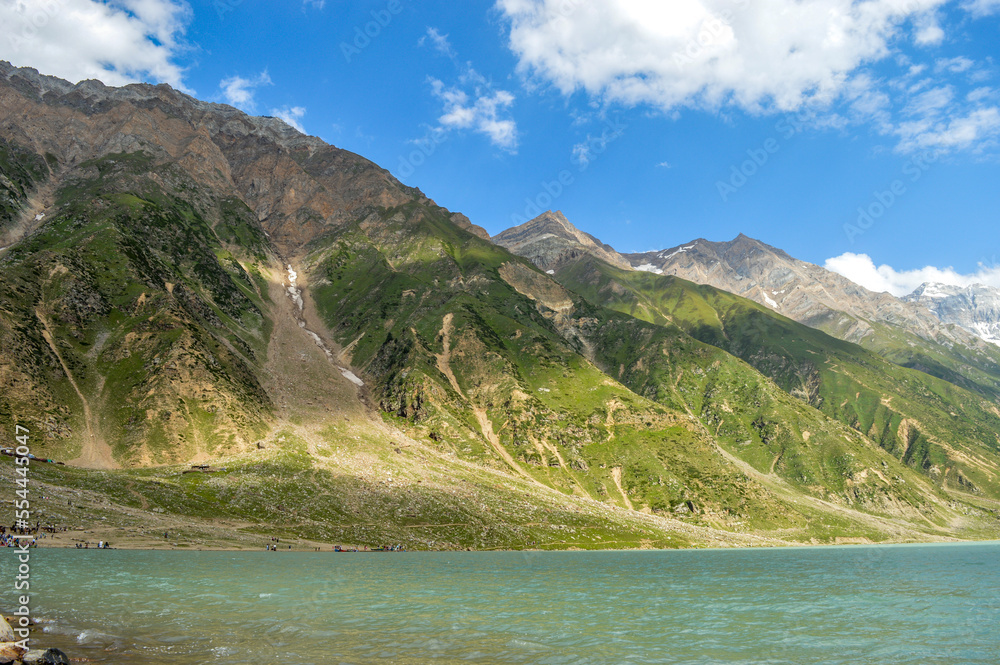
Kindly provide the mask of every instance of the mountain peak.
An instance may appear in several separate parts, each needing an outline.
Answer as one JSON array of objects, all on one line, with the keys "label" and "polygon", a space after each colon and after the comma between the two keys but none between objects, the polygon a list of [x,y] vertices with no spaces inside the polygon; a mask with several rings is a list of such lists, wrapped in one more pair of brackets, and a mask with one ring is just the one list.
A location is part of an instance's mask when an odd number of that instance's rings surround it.
[{"label": "mountain peak", "polygon": [[[73,83],[0,61],[0,120],[8,137],[39,154],[51,154],[61,165],[78,165],[112,153],[139,154],[157,164],[188,168],[199,184],[240,198],[255,214],[264,230],[284,254],[292,254],[309,242],[380,207],[387,208],[420,199],[422,195],[393,178],[389,172],[366,159],[302,133],[277,118],[249,115],[229,105],[200,101],[165,84],[137,83],[115,88],[94,80]],[[469,223],[467,230],[479,234]]]},{"label": "mountain peak", "polygon": [[1000,289],[982,284],[976,284],[966,287],[929,282],[925,282],[902,300],[918,303],[927,307],[943,322],[957,325],[969,332],[991,343],[1000,345]]},{"label": "mountain peak", "polygon": [[576,228],[561,211],[550,210],[525,223],[502,232],[493,238],[493,242],[519,255],[526,257],[543,270],[554,271],[584,255],[590,255],[620,268],[631,269],[630,263],[613,248],[603,243],[593,236]]},{"label": "mountain peak", "polygon": [[571,224],[562,212],[549,210],[530,220],[520,225],[506,230],[496,237],[509,237],[515,235],[553,233],[569,240],[577,240],[584,234]]}]

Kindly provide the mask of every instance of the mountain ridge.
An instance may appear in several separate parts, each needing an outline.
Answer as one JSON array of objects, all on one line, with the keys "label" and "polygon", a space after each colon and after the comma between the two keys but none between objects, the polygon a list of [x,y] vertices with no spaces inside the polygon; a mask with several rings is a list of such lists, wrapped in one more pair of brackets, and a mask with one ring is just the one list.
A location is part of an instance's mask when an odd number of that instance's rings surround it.
[{"label": "mountain ridge", "polygon": [[968,332],[996,345],[1000,345],[1000,289],[982,284],[975,284],[965,287],[952,286],[927,282],[902,299],[906,301],[920,303],[929,309],[944,322],[957,325]]},{"label": "mountain ridge", "polygon": [[[778,314],[774,303],[759,286],[758,279],[773,278],[766,260],[791,261],[790,256],[742,234],[733,241],[721,244],[698,240],[675,249],[638,255],[648,263],[625,269],[610,265],[582,246],[578,256],[564,263],[553,275],[564,286],[591,301],[659,325],[677,325],[700,341],[722,348],[751,364],[787,391],[830,416],[861,431],[887,449],[910,461],[916,449],[914,436],[927,436],[948,448],[944,441],[954,437],[955,402],[983,427],[966,435],[991,450],[997,445],[996,396],[963,375],[949,376],[953,385],[942,382],[921,367],[905,368],[850,342],[840,343],[820,332]],[[725,252],[728,264],[741,264],[746,270],[736,274],[735,281],[747,280],[765,302],[753,305],[723,288],[703,286],[666,274],[649,264],[658,259],[669,267],[674,260],[717,268],[721,262],[713,258]],[[522,238],[521,247],[530,247],[532,260],[540,254],[537,245],[547,241],[547,233],[533,238]],[[989,401],[962,392],[962,385],[981,388]],[[929,388],[933,394],[949,395],[941,401],[924,399],[919,395]],[[795,278],[794,272],[777,268],[777,278]],[[929,471],[935,464],[926,459],[916,464]],[[955,482],[960,485],[968,479],[956,470]]]},{"label": "mountain ridge", "polygon": [[543,270],[554,270],[580,256],[581,252],[590,253],[618,267],[629,267],[627,260],[610,247],[589,234],[582,232],[570,223],[560,211],[549,211],[519,226],[510,228],[491,238],[493,242],[531,260]]},{"label": "mountain ridge", "polygon": [[[791,257],[787,252],[740,233],[732,241],[715,242],[700,238],[670,249],[623,255],[598,240],[572,243],[568,232],[554,246],[534,222],[517,227],[518,243],[507,242],[509,248],[546,267],[562,265],[587,253],[623,269],[675,275],[696,283],[707,284],[750,299],[809,326],[876,351],[894,363],[923,371],[994,399],[1000,395],[1000,354],[995,346],[970,329],[942,319],[922,303],[909,302],[886,293],[874,293],[829,270]],[[501,244],[516,230],[510,229],[496,236]],[[560,263],[537,259],[548,256],[565,257]],[[573,226],[563,217],[563,225]]]},{"label": "mountain ridge", "polygon": [[[546,547],[677,546],[702,542],[835,542],[846,535],[876,540],[975,537],[993,528],[986,448],[955,464],[918,422],[904,425],[886,411],[857,429],[791,395],[752,363],[670,321],[644,319],[576,293],[526,259],[495,244],[464,215],[447,210],[368,160],[268,120],[254,120],[234,109],[204,105],[165,86],[37,83],[37,72],[0,67],[0,168],[9,185],[0,229],[11,242],[0,254],[5,277],[0,289],[0,418],[32,424],[38,453],[79,466],[123,467],[102,472],[57,468],[45,476],[56,486],[92,485],[116,503],[141,507],[147,503],[180,516],[224,515],[262,531],[272,523],[325,538],[385,538],[422,547],[522,547],[536,539]],[[572,242],[606,255],[614,250],[554,219],[561,270],[574,265]],[[868,436],[873,427],[901,431],[913,452],[904,460]],[[225,459],[220,475],[181,474],[182,465]]]}]

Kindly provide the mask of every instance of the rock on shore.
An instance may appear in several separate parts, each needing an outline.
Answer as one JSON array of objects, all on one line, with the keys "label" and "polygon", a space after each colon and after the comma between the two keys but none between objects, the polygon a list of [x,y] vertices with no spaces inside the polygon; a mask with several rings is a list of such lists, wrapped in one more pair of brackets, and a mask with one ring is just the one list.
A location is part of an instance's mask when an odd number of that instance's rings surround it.
[{"label": "rock on shore", "polygon": [[27,650],[19,646],[15,633],[7,620],[0,615],[0,665],[69,665],[70,661],[66,655],[58,649],[51,648],[46,650],[37,649]]}]

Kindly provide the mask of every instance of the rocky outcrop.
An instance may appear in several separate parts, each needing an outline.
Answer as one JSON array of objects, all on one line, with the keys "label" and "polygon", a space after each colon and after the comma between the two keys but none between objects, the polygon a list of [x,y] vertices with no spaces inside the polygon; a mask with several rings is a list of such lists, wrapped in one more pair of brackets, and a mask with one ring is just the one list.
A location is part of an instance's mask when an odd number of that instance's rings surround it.
[{"label": "rocky outcrop", "polygon": [[1000,345],[1000,289],[979,284],[966,287],[951,286],[942,284],[924,283],[902,300],[921,304],[935,314],[942,322],[957,325],[969,332],[993,344]]},{"label": "rocky outcrop", "polygon": [[70,665],[71,661],[64,652],[55,648],[50,648],[43,651],[34,649],[23,657],[23,661],[24,665]]},{"label": "rocky outcrop", "polygon": [[662,274],[674,275],[701,284],[708,284],[753,300],[797,321],[816,327],[837,329],[842,339],[859,343],[871,334],[874,322],[902,326],[926,339],[954,340],[955,332],[947,329],[925,308],[902,302],[890,294],[872,292],[837,274],[816,265],[795,259],[783,251],[741,234],[730,242],[712,242],[701,239],[667,250],[626,255],[633,266]]},{"label": "rocky outcrop", "polygon": [[450,221],[457,226],[485,240],[490,240],[490,235],[485,229],[477,225],[474,225],[468,217],[460,213],[453,213],[450,218]]},{"label": "rocky outcrop", "polygon": [[254,211],[264,229],[284,253],[290,253],[339,224],[356,219],[377,208],[396,206],[411,200],[426,199],[419,191],[402,185],[385,170],[359,155],[325,144],[320,138],[306,136],[276,118],[250,116],[230,106],[199,101],[165,85],[135,84],[113,89],[97,81],[84,81],[74,85],[27,68],[17,68],[0,61],[0,122],[4,138],[50,158],[52,165],[63,171],[95,158],[118,153],[147,153],[157,165],[178,167],[210,191],[242,199]]},{"label": "rocky outcrop", "polygon": [[[980,356],[982,362],[996,364],[995,349],[973,334],[936,316],[920,301],[907,302],[887,293],[873,292],[840,275],[819,266],[796,259],[781,250],[741,234],[730,242],[713,242],[701,239],[663,251],[624,255],[634,268],[680,277],[699,284],[707,284],[756,301],[788,317],[842,339],[878,349],[890,343],[889,337],[895,334],[910,336],[915,345],[922,340],[936,346],[933,351],[942,352],[959,345]],[[887,336],[882,329],[892,330]]]},{"label": "rocky outcrop", "polygon": [[628,261],[612,248],[594,237],[574,227],[560,211],[549,211],[524,224],[506,230],[492,238],[493,242],[521,256],[526,257],[543,270],[554,271],[571,262],[585,255],[591,255],[615,266],[625,269],[631,269]]}]

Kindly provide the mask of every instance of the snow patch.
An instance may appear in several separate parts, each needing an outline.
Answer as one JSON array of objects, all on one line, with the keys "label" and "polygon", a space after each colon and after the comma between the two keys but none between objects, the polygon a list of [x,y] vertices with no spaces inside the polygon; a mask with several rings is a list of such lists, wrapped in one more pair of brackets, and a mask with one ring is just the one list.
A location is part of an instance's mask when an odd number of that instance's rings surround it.
[{"label": "snow patch", "polygon": [[325,354],[330,361],[333,361],[333,353],[328,349],[320,336],[314,332],[305,328],[305,323],[300,321],[300,325],[304,330],[313,340],[320,349],[324,351]]},{"label": "snow patch", "polygon": [[304,302],[302,298],[302,291],[297,286],[297,273],[290,264],[287,267],[288,277],[290,284],[287,288],[288,294],[296,304],[301,312],[304,310]]},{"label": "snow patch", "polygon": [[993,344],[1000,345],[1000,329],[998,329],[997,325],[979,321],[972,324],[976,334],[984,340]]},{"label": "snow patch", "polygon": [[638,271],[651,272],[657,274],[663,274],[663,271],[654,265],[650,263],[646,263],[638,266],[633,266],[633,269]]},{"label": "snow patch", "polygon": [[362,387],[365,385],[364,382],[348,369],[338,366],[338,370],[340,371],[342,375],[357,386]]},{"label": "snow patch", "polygon": [[767,305],[771,307],[777,309],[779,304],[765,294],[763,294],[763,297]]},{"label": "snow patch", "polygon": [[40,213],[35,215],[34,219],[36,220],[34,221],[40,221],[44,219],[45,215],[44,213]]},{"label": "snow patch", "polygon": [[[350,370],[335,363],[335,356],[319,335],[306,327],[306,322],[302,318],[298,318],[298,325],[311,337],[314,342],[324,353],[329,361],[334,364],[343,376],[357,386],[362,387],[366,384]],[[286,289],[289,295],[298,306],[300,313],[304,310],[304,302],[302,298],[302,291],[297,286],[297,273],[290,264],[287,266],[288,278],[290,285]]]},{"label": "snow patch", "polygon": [[956,295],[955,290],[946,290],[947,286],[934,283],[926,283],[921,296],[926,298],[937,299],[947,298],[951,296]]},{"label": "snow patch", "polygon": [[665,260],[677,255],[688,251],[692,249],[696,246],[696,243],[688,246],[683,246],[679,248],[673,252],[669,254],[665,255],[667,250],[660,252],[659,257]]},{"label": "snow patch", "polygon": [[555,271],[553,270],[548,270],[547,269],[546,274],[550,275],[554,275],[555,273]]}]

